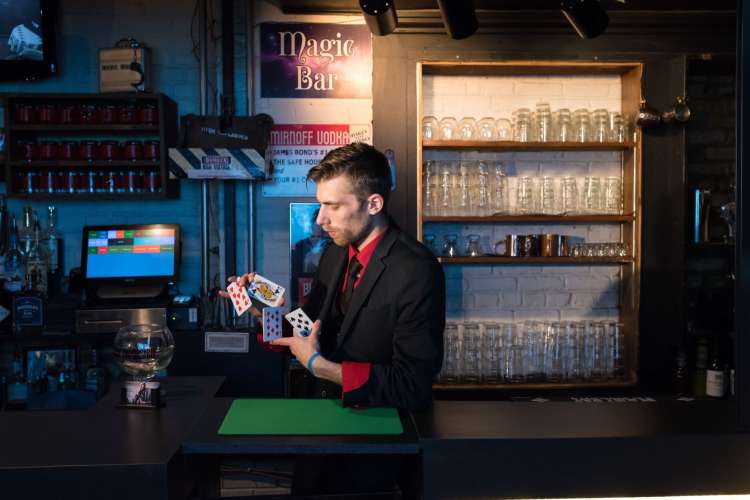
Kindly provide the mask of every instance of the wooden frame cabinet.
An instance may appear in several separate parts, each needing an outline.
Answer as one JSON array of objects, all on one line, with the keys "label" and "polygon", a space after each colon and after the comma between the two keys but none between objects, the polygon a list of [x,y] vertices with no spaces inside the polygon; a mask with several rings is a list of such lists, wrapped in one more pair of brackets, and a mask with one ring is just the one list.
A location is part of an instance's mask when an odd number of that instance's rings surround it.
[{"label": "wooden frame cabinet", "polygon": [[[431,61],[417,62],[417,176],[416,189],[418,238],[422,241],[425,227],[443,224],[522,225],[555,225],[563,235],[566,228],[576,224],[606,224],[619,226],[620,242],[628,244],[632,254],[626,257],[511,257],[491,255],[476,257],[438,257],[443,264],[467,266],[477,264],[497,266],[550,265],[578,266],[619,265],[619,322],[623,323],[625,377],[592,381],[571,381],[560,383],[436,384],[437,389],[474,389],[620,387],[635,385],[637,381],[639,338],[639,301],[641,258],[641,178],[641,133],[633,122],[640,105],[643,65],[638,62],[530,61]],[[630,121],[632,139],[625,142],[594,142],[586,143],[564,142],[458,141],[422,140],[422,119],[425,113],[425,99],[442,99],[434,89],[428,94],[425,90],[425,81],[432,76],[495,77],[597,76],[610,75],[617,76],[620,83],[620,110]],[[623,209],[621,214],[531,215],[500,214],[484,216],[424,215],[423,210],[423,164],[438,152],[453,151],[463,159],[472,152],[478,154],[512,152],[564,152],[567,157],[598,151],[611,151],[620,163],[623,192]],[[453,104],[454,109],[460,109],[460,104]]]}]

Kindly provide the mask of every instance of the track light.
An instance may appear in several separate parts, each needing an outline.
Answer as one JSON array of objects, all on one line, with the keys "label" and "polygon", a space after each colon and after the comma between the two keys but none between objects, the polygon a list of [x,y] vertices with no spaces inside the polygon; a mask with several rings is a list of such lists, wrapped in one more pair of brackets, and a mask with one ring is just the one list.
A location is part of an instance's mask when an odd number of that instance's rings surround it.
[{"label": "track light", "polygon": [[371,31],[374,35],[383,36],[391,33],[396,29],[397,20],[396,9],[393,0],[359,0],[360,7],[363,13],[366,23]]},{"label": "track light", "polygon": [[438,0],[438,4],[440,9],[444,24],[450,37],[454,39],[461,39],[469,37],[477,30],[478,26],[473,0]]},{"label": "track light", "polygon": [[609,20],[608,15],[598,0],[561,0],[560,6],[563,13],[581,38],[593,38],[603,33],[607,26]]}]

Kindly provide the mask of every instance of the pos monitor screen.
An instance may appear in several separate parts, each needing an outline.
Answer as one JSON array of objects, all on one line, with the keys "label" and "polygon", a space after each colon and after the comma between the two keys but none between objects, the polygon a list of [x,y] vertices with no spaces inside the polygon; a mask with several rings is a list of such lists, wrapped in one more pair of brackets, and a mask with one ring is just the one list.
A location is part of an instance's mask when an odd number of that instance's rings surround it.
[{"label": "pos monitor screen", "polygon": [[133,225],[86,226],[83,230],[82,261],[82,272],[88,288],[93,288],[98,298],[142,298],[155,296],[162,292],[166,284],[177,281],[179,272],[180,240],[179,224],[144,224]]}]

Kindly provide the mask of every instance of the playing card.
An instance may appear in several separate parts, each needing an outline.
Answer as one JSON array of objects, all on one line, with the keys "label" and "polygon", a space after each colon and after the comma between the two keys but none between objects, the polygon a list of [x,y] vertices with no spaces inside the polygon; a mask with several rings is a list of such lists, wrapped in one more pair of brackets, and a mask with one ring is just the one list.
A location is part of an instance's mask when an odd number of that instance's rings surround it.
[{"label": "playing card", "polygon": [[240,316],[250,308],[251,304],[250,298],[244,287],[240,287],[236,282],[232,282],[227,288],[227,292],[228,292],[233,305],[238,316]]},{"label": "playing card", "polygon": [[282,307],[265,307],[262,312],[263,340],[266,342],[282,337]]},{"label": "playing card", "polygon": [[294,328],[294,334],[298,336],[308,336],[312,327],[313,322],[306,314],[302,308],[298,308],[284,316]]},{"label": "playing card", "polygon": [[260,302],[259,307],[272,306],[278,306],[285,292],[285,288],[257,274],[256,274],[254,278],[247,286],[247,290],[252,300]]}]

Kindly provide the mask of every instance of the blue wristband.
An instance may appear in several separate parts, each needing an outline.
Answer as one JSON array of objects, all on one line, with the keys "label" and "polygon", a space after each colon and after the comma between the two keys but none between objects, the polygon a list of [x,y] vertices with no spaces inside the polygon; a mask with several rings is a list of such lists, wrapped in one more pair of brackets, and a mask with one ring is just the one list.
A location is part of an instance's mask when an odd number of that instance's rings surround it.
[{"label": "blue wristband", "polygon": [[313,369],[313,362],[319,355],[320,357],[320,353],[321,352],[317,351],[313,354],[312,354],[308,360],[307,365],[307,370],[315,377],[315,373]]}]

